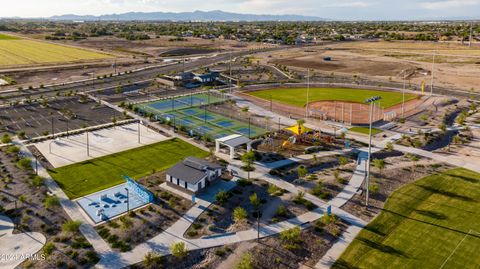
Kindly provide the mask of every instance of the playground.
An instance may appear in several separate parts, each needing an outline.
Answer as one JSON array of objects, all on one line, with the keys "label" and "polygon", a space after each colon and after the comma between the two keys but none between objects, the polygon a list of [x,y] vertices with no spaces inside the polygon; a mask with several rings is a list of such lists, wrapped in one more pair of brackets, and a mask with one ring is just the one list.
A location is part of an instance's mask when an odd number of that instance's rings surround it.
[{"label": "playground", "polygon": [[168,138],[147,127],[142,124],[135,123],[122,125],[69,136],[40,142],[34,145],[48,161],[53,168],[56,168],[112,154],[141,146],[147,145],[162,141]]},{"label": "playground", "polygon": [[111,188],[97,192],[81,198],[76,201],[95,224],[99,224],[100,222],[109,220],[127,212],[146,205],[153,201],[153,195],[145,188],[133,180],[125,176],[126,183],[120,184]]}]

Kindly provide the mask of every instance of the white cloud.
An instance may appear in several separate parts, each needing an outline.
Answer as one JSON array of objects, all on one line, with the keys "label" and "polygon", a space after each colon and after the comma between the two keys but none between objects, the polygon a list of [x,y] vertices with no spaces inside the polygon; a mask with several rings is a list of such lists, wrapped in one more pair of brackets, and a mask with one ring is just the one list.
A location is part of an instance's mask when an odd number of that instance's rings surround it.
[{"label": "white cloud", "polygon": [[441,9],[458,8],[463,8],[461,7],[480,5],[480,0],[447,0],[445,1],[441,1],[425,2],[420,4],[421,7],[426,9],[435,10]]}]

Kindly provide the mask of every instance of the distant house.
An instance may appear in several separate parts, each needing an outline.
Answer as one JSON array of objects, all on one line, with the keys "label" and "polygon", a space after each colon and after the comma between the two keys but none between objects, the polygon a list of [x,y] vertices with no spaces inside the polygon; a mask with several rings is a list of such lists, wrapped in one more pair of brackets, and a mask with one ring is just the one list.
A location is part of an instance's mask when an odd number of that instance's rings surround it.
[{"label": "distant house", "polygon": [[189,193],[197,193],[207,187],[221,176],[223,168],[222,166],[205,160],[194,157],[188,157],[166,171],[166,182],[170,185],[183,190]]},{"label": "distant house", "polygon": [[215,71],[204,74],[196,75],[194,79],[198,81],[203,84],[206,83],[210,83],[216,81],[219,77],[219,72],[218,72]]}]

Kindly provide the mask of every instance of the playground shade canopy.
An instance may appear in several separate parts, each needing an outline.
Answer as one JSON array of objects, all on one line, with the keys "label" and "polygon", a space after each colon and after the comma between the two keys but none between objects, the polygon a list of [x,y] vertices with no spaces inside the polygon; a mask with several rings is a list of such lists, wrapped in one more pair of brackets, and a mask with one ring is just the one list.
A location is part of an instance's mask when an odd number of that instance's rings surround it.
[{"label": "playground shade canopy", "polygon": [[285,129],[295,134],[296,135],[300,135],[307,132],[312,131],[312,129],[308,128],[303,125],[297,125],[299,124],[292,126]]}]

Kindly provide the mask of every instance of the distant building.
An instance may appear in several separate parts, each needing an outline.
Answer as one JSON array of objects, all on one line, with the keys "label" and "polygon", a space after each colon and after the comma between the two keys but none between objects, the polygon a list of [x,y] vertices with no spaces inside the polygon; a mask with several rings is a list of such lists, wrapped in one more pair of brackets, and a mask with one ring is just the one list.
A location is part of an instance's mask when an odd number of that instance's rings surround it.
[{"label": "distant building", "polygon": [[197,193],[207,187],[221,176],[223,168],[222,166],[205,160],[194,157],[188,157],[166,171],[166,181],[168,185],[178,188],[189,193]]},{"label": "distant building", "polygon": [[219,72],[209,72],[209,73],[197,75],[193,78],[203,84],[207,83],[211,83],[215,81],[219,78],[220,74]]}]

